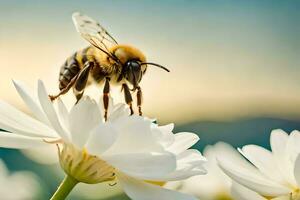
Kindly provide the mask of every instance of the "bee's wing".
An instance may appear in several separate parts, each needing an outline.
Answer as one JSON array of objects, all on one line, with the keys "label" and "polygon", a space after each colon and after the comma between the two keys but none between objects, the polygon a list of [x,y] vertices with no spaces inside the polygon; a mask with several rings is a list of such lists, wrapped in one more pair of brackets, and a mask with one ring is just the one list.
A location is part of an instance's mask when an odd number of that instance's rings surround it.
[{"label": "bee's wing", "polygon": [[75,26],[77,30],[81,35],[84,38],[94,46],[107,54],[112,57],[113,57],[109,51],[109,49],[108,51],[109,46],[118,44],[117,42],[98,22],[87,16],[76,12],[77,13],[73,13],[72,18]]}]

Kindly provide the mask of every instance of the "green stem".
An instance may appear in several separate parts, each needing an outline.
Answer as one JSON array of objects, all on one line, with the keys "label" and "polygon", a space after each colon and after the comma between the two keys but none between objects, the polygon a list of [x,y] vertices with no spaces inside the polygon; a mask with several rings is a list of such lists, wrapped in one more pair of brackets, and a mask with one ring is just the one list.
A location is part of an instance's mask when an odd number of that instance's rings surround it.
[{"label": "green stem", "polygon": [[76,185],[79,182],[72,177],[67,175],[64,179],[60,185],[57,190],[51,198],[50,200],[63,200],[68,196],[71,191]]}]

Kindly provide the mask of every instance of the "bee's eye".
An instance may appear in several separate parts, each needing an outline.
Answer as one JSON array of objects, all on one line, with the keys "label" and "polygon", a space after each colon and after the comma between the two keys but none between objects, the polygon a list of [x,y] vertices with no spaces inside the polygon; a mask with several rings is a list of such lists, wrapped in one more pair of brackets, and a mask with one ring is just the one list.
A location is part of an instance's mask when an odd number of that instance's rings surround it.
[{"label": "bee's eye", "polygon": [[138,62],[134,61],[130,61],[128,62],[127,63],[127,67],[134,71],[136,71],[140,70],[140,64]]}]

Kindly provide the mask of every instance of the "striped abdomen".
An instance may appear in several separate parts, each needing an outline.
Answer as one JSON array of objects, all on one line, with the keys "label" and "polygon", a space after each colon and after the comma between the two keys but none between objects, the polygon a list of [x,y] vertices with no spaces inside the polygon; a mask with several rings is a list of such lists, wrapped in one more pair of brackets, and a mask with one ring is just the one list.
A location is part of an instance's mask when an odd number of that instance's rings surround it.
[{"label": "striped abdomen", "polygon": [[59,89],[61,90],[67,86],[68,84],[72,79],[72,78],[76,76],[80,70],[80,67],[76,59],[76,54],[78,53],[76,53],[69,58],[66,61],[61,67],[59,77]]},{"label": "striped abdomen", "polygon": [[[102,83],[101,81],[106,77],[111,77],[115,72],[115,68],[113,68],[111,64],[105,63],[105,60],[101,60],[101,56],[102,52],[91,46],[88,47],[82,50],[78,51],[70,57],[69,57],[61,68],[59,78],[59,89],[61,90],[65,88],[72,79],[73,78],[79,73],[81,69],[83,69],[86,62],[92,62],[94,63],[94,67],[91,71],[91,78],[97,83]],[[89,79],[88,81],[88,85],[93,81]]]},{"label": "striped abdomen", "polygon": [[91,47],[87,47],[87,48],[77,52],[67,59],[65,63],[61,67],[59,77],[59,89],[61,90],[65,88],[69,83],[80,71],[83,67],[86,62],[89,61],[94,61],[94,59],[89,56],[88,58],[87,53]]}]

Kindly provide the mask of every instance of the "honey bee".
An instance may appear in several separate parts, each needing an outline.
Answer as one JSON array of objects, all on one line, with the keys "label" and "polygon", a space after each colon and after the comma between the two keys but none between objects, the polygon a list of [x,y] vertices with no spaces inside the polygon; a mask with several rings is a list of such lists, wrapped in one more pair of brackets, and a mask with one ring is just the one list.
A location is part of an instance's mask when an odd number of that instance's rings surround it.
[{"label": "honey bee", "polygon": [[[131,91],[134,92],[137,90],[137,106],[139,111],[139,115],[142,115],[142,91],[139,84],[146,71],[148,66],[156,66],[168,72],[170,71],[166,68],[156,63],[147,62],[144,54],[138,49],[132,46],[119,44],[117,42],[98,22],[87,16],[76,12],[72,16],[76,29],[81,35],[85,39],[90,43],[90,46],[78,51],[66,60],[60,70],[59,79],[59,86],[60,92],[56,95],[48,95],[52,101],[66,93],[72,88],[78,102],[83,95],[85,88],[94,82],[99,85],[104,85],[103,90],[104,117],[107,121],[107,113],[109,102],[110,83],[121,85],[124,92],[125,101],[129,106],[131,114],[133,114],[132,98]],[[128,84],[133,88],[129,88]]]}]

